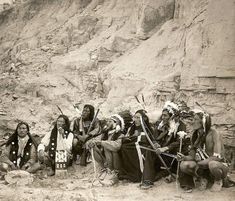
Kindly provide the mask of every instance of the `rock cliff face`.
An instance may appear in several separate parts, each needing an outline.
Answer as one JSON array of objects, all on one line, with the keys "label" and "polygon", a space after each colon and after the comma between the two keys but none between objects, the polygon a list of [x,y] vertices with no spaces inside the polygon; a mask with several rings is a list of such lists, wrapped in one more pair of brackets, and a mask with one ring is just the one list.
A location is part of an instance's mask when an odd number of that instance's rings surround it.
[{"label": "rock cliff face", "polygon": [[59,113],[56,105],[60,106],[64,113],[68,114],[71,118],[77,114],[73,107],[74,103],[91,103],[100,108],[102,112],[99,116],[105,116],[127,108],[133,111],[139,108],[134,96],[144,94],[147,110],[160,110],[165,100],[185,101],[191,107],[195,107],[197,102],[212,115],[213,123],[223,136],[226,145],[235,146],[235,65],[235,25],[234,16],[235,0],[141,0],[66,0],[31,0],[16,4],[0,13],[0,62],[1,66],[0,97],[1,104],[0,113],[0,124],[1,134],[15,128],[16,121],[20,119],[25,120],[30,123],[32,132],[42,135],[49,131],[51,123]]}]

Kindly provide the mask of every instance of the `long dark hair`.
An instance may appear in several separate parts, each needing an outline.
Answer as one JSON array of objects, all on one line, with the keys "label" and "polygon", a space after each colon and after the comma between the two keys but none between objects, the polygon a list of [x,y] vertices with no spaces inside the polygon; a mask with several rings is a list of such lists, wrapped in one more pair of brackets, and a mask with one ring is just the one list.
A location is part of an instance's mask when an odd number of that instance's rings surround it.
[{"label": "long dark hair", "polygon": [[88,120],[92,121],[94,117],[95,111],[94,107],[91,105],[88,104],[84,105],[83,109],[88,108],[90,110],[90,114]]},{"label": "long dark hair", "polygon": [[[203,134],[201,134],[197,131],[199,130],[194,131],[191,138],[193,148],[194,147],[199,147],[203,145],[201,144],[204,144],[206,137],[209,132],[211,128],[212,123],[211,122],[211,116],[208,114],[206,114],[205,119],[205,125],[203,127]],[[203,117],[205,114],[198,112],[200,113],[196,113],[193,115],[198,115],[200,117],[201,121],[203,121]],[[203,122],[202,123],[203,125]]]},{"label": "long dark hair", "polygon": [[210,130],[212,125],[211,117],[209,114],[207,117],[206,115],[206,121],[205,128],[205,132],[207,135]]},{"label": "long dark hair", "polygon": [[[212,124],[211,120],[211,116],[208,114],[206,114],[205,119],[206,120],[205,123],[205,134],[207,135],[211,128]],[[203,118],[204,114],[202,113],[196,113],[193,115],[198,115],[203,122]]]},{"label": "long dark hair", "polygon": [[[65,115],[59,115],[56,121],[57,123],[58,119],[63,118],[65,120],[65,124],[63,128],[65,131],[69,132],[70,130],[70,123],[69,118]],[[53,126],[52,132],[57,132],[57,125],[55,122],[54,128]]]},{"label": "long dark hair", "polygon": [[[152,133],[153,133],[152,127],[151,127],[148,116],[147,115],[147,111],[142,109],[141,110],[137,110],[135,113],[135,114],[139,113],[141,115],[146,126],[147,127],[146,130]],[[130,126],[129,134],[132,135],[133,135],[135,131],[137,128],[137,127],[133,121],[133,123],[131,127]],[[143,130],[141,126],[140,128],[142,130]]]},{"label": "long dark hair", "polygon": [[28,123],[27,123],[23,121],[22,121],[18,123],[16,128],[14,132],[10,137],[6,143],[6,146],[9,146],[12,142],[16,140],[18,136],[18,129],[21,125],[25,125],[27,129],[27,134],[30,138],[29,133],[30,131]]}]

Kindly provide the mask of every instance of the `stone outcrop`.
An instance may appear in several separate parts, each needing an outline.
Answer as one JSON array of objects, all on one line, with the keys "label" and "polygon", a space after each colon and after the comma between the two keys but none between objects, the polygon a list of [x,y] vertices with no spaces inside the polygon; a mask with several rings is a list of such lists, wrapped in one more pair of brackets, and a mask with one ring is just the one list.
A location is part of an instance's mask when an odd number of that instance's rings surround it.
[{"label": "stone outcrop", "polygon": [[19,186],[23,186],[32,184],[33,180],[33,176],[29,173],[25,171],[19,170],[16,170],[8,172],[5,176],[5,181],[9,184]]}]

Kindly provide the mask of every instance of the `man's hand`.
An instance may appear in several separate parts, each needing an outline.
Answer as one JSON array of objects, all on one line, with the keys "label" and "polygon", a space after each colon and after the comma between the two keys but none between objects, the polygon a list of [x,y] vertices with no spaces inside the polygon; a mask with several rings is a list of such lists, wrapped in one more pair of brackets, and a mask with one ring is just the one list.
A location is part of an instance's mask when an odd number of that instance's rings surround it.
[{"label": "man's hand", "polygon": [[101,141],[99,140],[91,140],[93,141],[88,141],[88,147],[90,148],[94,148],[92,147],[97,146],[101,145]]},{"label": "man's hand", "polygon": [[78,140],[79,133],[72,133],[74,134],[74,138],[77,138]]},{"label": "man's hand", "polygon": [[80,141],[84,142],[86,140],[87,136],[83,136],[79,135],[78,138]]},{"label": "man's hand", "polygon": [[12,170],[17,170],[18,169],[14,164],[13,162],[12,164],[10,164],[11,171]]},{"label": "man's hand", "polygon": [[96,141],[96,145],[99,146],[101,145],[101,140],[97,140],[99,141]]},{"label": "man's hand", "polygon": [[157,149],[161,147],[159,143],[155,142],[154,145],[155,148]]},{"label": "man's hand", "polygon": [[169,148],[167,147],[161,147],[163,148],[159,148],[156,150],[158,155],[159,154],[160,154],[167,151]]},{"label": "man's hand", "polygon": [[60,134],[61,134],[64,139],[65,136],[65,132],[63,128],[61,127],[59,127],[58,130]]},{"label": "man's hand", "polygon": [[44,162],[44,158],[45,154],[43,150],[40,150],[38,154],[38,159],[40,162]]},{"label": "man's hand", "polygon": [[94,147],[96,145],[95,141],[88,141],[87,144],[90,149]]},{"label": "man's hand", "polygon": [[31,166],[29,165],[31,164],[27,163],[22,166],[22,170],[26,170]]},{"label": "man's hand", "polygon": [[186,156],[181,153],[177,152],[177,161],[179,161],[179,162],[184,160],[185,157]]},{"label": "man's hand", "polygon": [[179,131],[178,133],[177,131],[177,134],[181,140],[182,139],[185,138],[187,135],[187,133],[183,131]]},{"label": "man's hand", "polygon": [[131,140],[131,138],[129,137],[123,137],[123,141],[126,142],[130,142]]}]

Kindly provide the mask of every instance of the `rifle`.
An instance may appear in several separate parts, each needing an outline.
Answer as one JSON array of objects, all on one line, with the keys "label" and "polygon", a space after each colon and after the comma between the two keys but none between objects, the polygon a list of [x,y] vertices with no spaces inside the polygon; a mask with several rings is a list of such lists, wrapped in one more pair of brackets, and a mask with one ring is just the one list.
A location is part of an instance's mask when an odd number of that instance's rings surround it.
[{"label": "rifle", "polygon": [[88,129],[87,134],[88,136],[90,132],[92,127],[96,120],[99,112],[101,110],[99,109],[98,109],[95,114],[93,119]]},{"label": "rifle", "polygon": [[64,115],[62,110],[61,109],[58,105],[56,105],[58,109],[61,113],[63,115]]},{"label": "rifle", "polygon": [[149,136],[147,132],[144,124],[143,118],[144,117],[140,116],[141,125],[148,141],[154,151],[155,152],[157,156],[160,160],[166,169],[169,174],[173,177],[174,177],[172,173],[171,172],[163,159],[160,154],[157,153],[157,150],[154,145]]},{"label": "rifle", "polygon": [[95,114],[91,123],[86,134],[87,136],[88,134],[88,136],[84,142],[85,143],[90,139],[94,137],[95,136],[93,136],[89,134],[97,118],[98,114],[100,110],[101,109],[98,109]]},{"label": "rifle", "polygon": [[[91,123],[88,129],[87,134],[88,136],[83,143],[84,144],[93,137],[95,136],[89,135],[89,134],[93,125],[95,122],[97,118],[98,114],[100,110],[99,109],[95,112],[97,113],[95,114]],[[85,148],[81,156],[81,161],[80,165],[85,166],[86,166],[87,162],[86,161],[87,156],[87,152]],[[94,160],[94,159],[95,158],[91,159]],[[95,171],[96,173],[96,168]]]},{"label": "rifle", "polygon": [[142,97],[143,104],[142,104],[136,95],[134,96],[136,100],[143,109],[145,109],[145,104],[143,94]]}]

